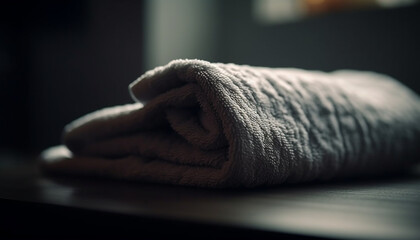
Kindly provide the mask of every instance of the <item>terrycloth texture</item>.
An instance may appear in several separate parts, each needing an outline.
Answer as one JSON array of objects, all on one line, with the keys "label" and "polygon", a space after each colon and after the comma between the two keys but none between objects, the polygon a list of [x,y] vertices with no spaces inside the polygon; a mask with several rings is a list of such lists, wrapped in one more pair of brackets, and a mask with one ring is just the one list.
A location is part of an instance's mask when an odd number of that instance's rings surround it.
[{"label": "terrycloth texture", "polygon": [[277,69],[205,62],[198,60],[175,60],[165,66],[157,68],[146,73],[130,85],[130,92],[137,103],[104,109],[87,115],[65,126],[64,146],[53,148],[43,153],[46,171],[108,176],[128,179],[187,185],[215,187],[257,186],[331,178],[335,177],[385,173],[405,169],[419,159],[420,117],[420,100],[416,94],[390,77],[370,72],[342,71],[327,73],[294,69]]}]

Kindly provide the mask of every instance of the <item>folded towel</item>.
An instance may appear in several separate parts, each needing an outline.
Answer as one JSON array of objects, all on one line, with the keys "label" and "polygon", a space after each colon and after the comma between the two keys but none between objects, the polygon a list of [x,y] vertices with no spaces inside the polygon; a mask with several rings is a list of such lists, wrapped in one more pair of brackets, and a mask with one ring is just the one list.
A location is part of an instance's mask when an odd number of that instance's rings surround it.
[{"label": "folded towel", "polygon": [[381,174],[405,169],[419,160],[420,126],[420,99],[414,92],[387,76],[371,72],[343,71],[328,73],[295,69],[280,69],[213,63],[197,60],[175,60],[166,65],[147,72],[130,85],[130,92],[136,103],[108,108],[91,113],[69,124],[64,131],[64,146],[55,147],[45,151],[42,156],[45,170],[57,173],[72,173],[103,176],[164,183],[212,187],[248,187],[350,176]]}]

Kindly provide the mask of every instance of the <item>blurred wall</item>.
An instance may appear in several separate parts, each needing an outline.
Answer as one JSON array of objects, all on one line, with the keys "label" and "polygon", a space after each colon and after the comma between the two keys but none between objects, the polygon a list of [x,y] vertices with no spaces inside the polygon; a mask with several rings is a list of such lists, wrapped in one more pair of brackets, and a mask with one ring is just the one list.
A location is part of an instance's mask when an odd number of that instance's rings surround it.
[{"label": "blurred wall", "polygon": [[[377,71],[391,75],[420,92],[418,77],[420,73],[417,56],[420,51],[420,9],[419,4],[404,7],[351,9],[315,15],[281,23],[266,24],[260,21],[255,14],[256,0],[177,0],[173,1],[157,0],[149,0],[146,5],[148,22],[146,22],[146,50],[145,61],[148,68],[164,64],[175,58],[199,58],[205,60],[274,67],[292,67],[330,71],[338,69],[351,69]],[[296,0],[287,0],[288,4],[296,3]],[[373,0],[366,1],[365,5],[373,4]],[[347,4],[354,2],[346,0]]]},{"label": "blurred wall", "polygon": [[420,5],[387,9],[371,8],[359,10],[343,11],[321,15],[312,16],[295,21],[268,25],[260,23],[253,15],[253,1],[230,0],[221,10],[220,16],[223,18],[222,31],[220,35],[223,40],[219,50],[219,56],[225,62],[276,67],[294,67],[329,71],[339,69],[351,69],[376,71],[388,74],[398,79],[413,88],[420,94],[420,70],[418,56],[420,52]]},{"label": "blurred wall", "polygon": [[145,4],[145,19],[148,19],[145,23],[145,65],[147,69],[166,64],[173,59],[186,58],[191,58],[206,59],[210,61],[217,59],[217,45],[220,34],[219,2],[210,0],[147,0]]}]

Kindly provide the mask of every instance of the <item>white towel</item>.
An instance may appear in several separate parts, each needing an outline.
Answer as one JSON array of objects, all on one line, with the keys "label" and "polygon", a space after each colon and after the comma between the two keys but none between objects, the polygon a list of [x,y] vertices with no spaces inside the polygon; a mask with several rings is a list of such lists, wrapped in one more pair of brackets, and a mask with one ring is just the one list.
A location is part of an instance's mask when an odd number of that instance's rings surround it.
[{"label": "white towel", "polygon": [[130,92],[136,103],[103,109],[84,116],[66,126],[64,133],[64,146],[55,147],[45,151],[42,156],[44,169],[50,172],[95,175],[154,182],[210,187],[249,187],[351,176],[383,174],[406,169],[419,159],[420,119],[420,99],[414,92],[388,76],[370,72],[342,71],[328,73],[295,69],[255,67],[231,64],[211,63],[199,60],[175,60],[166,65],[147,72],[130,85]]}]

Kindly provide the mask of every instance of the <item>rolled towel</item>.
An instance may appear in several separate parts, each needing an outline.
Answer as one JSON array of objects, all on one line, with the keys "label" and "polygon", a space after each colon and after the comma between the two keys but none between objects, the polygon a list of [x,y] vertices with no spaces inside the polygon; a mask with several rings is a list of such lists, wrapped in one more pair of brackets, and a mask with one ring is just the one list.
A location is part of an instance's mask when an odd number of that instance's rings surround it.
[{"label": "rolled towel", "polygon": [[230,64],[214,63],[198,60],[175,60],[166,65],[147,72],[129,86],[130,92],[136,103],[103,109],[84,116],[66,126],[64,132],[64,145],[46,150],[42,155],[44,169],[49,172],[107,176],[126,179],[208,187],[248,187],[354,176],[383,174],[406,169],[419,160],[420,126],[420,99],[414,92],[388,76],[370,72],[348,71],[344,70],[328,73],[287,68],[269,68]]}]

